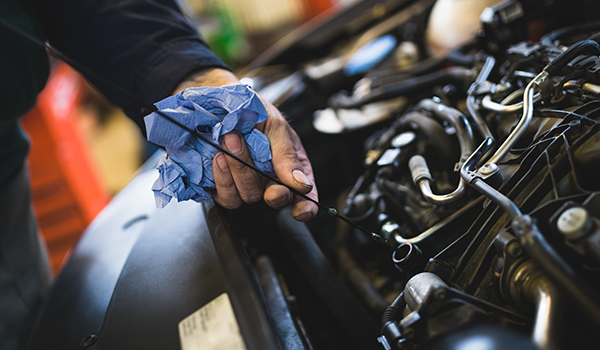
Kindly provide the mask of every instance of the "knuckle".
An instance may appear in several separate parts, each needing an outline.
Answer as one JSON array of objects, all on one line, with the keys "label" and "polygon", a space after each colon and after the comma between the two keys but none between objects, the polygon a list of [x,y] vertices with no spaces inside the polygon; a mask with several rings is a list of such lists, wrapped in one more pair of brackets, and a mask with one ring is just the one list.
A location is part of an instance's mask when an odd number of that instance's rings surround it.
[{"label": "knuckle", "polygon": [[262,191],[255,190],[251,190],[240,194],[242,198],[242,200],[246,203],[254,203],[258,202],[263,199],[262,192]]},{"label": "knuckle", "polygon": [[245,165],[231,157],[228,157],[228,164],[231,171],[236,172],[242,171],[245,169]]}]

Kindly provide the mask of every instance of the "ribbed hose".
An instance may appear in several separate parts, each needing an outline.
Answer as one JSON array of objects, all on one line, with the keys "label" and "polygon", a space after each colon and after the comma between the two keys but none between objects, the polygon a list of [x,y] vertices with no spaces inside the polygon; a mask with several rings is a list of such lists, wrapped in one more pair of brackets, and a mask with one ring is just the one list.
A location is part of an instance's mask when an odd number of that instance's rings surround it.
[{"label": "ribbed hose", "polygon": [[542,44],[549,45],[553,45],[556,40],[564,39],[566,37],[582,33],[592,32],[595,31],[600,30],[600,21],[593,21],[580,24],[578,24],[554,30],[544,36],[540,40]]},{"label": "ribbed hose", "polygon": [[590,40],[583,40],[572,45],[565,51],[558,56],[543,69],[550,75],[553,75],[558,72],[568,64],[572,60],[578,56],[582,54],[600,55],[600,47],[596,41]]},{"label": "ribbed hose", "polygon": [[385,311],[382,317],[381,324],[382,329],[390,322],[395,322],[400,321],[402,314],[406,304],[404,297],[404,290],[399,295],[388,307]]}]

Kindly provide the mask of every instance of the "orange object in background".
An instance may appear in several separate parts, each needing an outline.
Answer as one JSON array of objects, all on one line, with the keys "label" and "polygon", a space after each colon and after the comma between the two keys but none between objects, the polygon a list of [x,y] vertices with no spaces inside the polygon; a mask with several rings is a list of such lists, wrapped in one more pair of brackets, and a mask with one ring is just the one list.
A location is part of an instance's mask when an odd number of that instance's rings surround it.
[{"label": "orange object in background", "polygon": [[310,19],[329,9],[333,6],[332,0],[304,0],[305,7],[306,11],[306,19]]},{"label": "orange object in background", "polygon": [[31,151],[28,159],[34,208],[40,229],[48,248],[52,269],[55,274],[59,272],[62,261],[95,216],[102,210],[109,200],[108,192],[103,188],[77,124],[77,109],[85,89],[83,78],[66,64],[60,63],[55,66],[43,91],[39,94],[36,106],[22,120],[23,125],[31,140]]}]

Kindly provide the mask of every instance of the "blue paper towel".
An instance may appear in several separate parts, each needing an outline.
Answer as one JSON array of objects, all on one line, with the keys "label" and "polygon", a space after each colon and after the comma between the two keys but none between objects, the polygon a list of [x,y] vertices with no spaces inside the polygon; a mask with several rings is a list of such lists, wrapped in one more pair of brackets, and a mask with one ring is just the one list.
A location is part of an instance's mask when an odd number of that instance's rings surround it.
[{"label": "blue paper towel", "polygon": [[[238,131],[243,135],[255,165],[267,173],[274,175],[268,138],[253,126],[268,118],[267,111],[256,93],[246,85],[230,85],[221,87],[206,87],[190,88],[154,104],[159,110],[175,120],[220,145],[222,136],[234,130]],[[157,207],[161,208],[167,205],[173,196],[179,201],[192,199],[199,202],[209,199],[210,195],[206,190],[215,188],[212,167],[213,159],[218,150],[160,115],[154,112],[144,118],[149,141],[166,148],[168,155],[163,158],[158,165],[159,177],[152,186],[154,193]]]}]

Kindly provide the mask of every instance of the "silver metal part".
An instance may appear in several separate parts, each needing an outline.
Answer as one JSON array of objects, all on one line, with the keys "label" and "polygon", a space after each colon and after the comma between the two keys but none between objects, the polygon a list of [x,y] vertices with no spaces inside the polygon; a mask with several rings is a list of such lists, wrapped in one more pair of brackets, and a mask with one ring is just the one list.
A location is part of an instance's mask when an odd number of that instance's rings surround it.
[{"label": "silver metal part", "polygon": [[427,111],[433,114],[437,117],[449,123],[456,130],[459,141],[461,152],[461,162],[464,162],[471,154],[476,147],[471,126],[465,116],[459,111],[455,109],[434,101],[430,99],[423,100],[417,105],[416,110]]},{"label": "silver metal part", "polygon": [[421,179],[418,185],[421,192],[426,200],[430,203],[439,205],[443,205],[451,203],[455,201],[463,195],[465,190],[465,186],[463,181],[460,181],[458,187],[452,192],[448,194],[438,195],[433,193],[430,181],[426,179]]},{"label": "silver metal part", "polygon": [[495,164],[484,164],[479,170],[478,168],[479,173],[484,176],[489,176],[494,174],[498,172],[499,170],[498,166]]},{"label": "silver metal part", "polygon": [[406,284],[404,292],[404,297],[408,307],[412,310],[416,310],[422,303],[431,291],[441,287],[447,287],[446,283],[438,276],[432,273],[426,272],[422,272],[412,277]]},{"label": "silver metal part", "polygon": [[[515,104],[506,105],[492,101],[491,97],[490,95],[486,95],[481,102],[482,107],[488,110],[493,111],[500,114],[508,114],[517,112],[523,109],[523,102],[519,102]],[[541,100],[541,94],[535,94],[533,99],[533,103],[536,103]]]},{"label": "silver metal part", "polygon": [[544,83],[549,77],[548,73],[543,71],[535,77],[526,87],[523,94],[523,115],[518,123],[512,132],[498,149],[494,155],[485,163],[489,164],[498,163],[510,150],[525,132],[533,117],[534,105],[534,89]]},{"label": "silver metal part", "polygon": [[396,148],[392,148],[385,151],[383,155],[381,156],[377,162],[378,167],[379,166],[383,166],[393,164],[395,160],[400,153],[400,149]]},{"label": "silver metal part", "polygon": [[420,155],[416,155],[411,157],[409,161],[409,166],[411,173],[413,181],[416,185],[422,179],[432,180],[432,177],[426,162],[424,158]]},{"label": "silver metal part", "polygon": [[[470,156],[475,147],[472,129],[469,123],[464,115],[456,109],[448,107],[431,99],[427,99],[421,101],[416,108],[418,110],[427,111],[450,124],[456,131],[459,141],[461,149],[461,158],[458,165],[461,165]],[[431,188],[432,177],[425,161],[421,156],[413,161],[416,156],[411,158],[410,165],[414,183],[419,187],[425,199],[430,203],[438,205],[443,205],[451,203],[459,199],[465,193],[465,184],[463,180],[459,180],[457,187],[454,191],[448,194],[440,195],[434,194]]]},{"label": "silver metal part", "polygon": [[559,302],[561,300],[558,289],[554,285],[536,265],[533,261],[529,260],[520,265],[514,272],[509,285],[509,291],[511,299],[519,305],[524,306],[531,304],[535,305],[535,319],[532,334],[532,339],[536,345],[543,349],[556,349],[559,342],[563,327],[560,326],[561,316],[565,305]]},{"label": "silver metal part", "polygon": [[412,156],[409,162],[409,166],[414,183],[418,186],[423,196],[427,202],[438,205],[445,205],[453,202],[462,196],[465,190],[465,185],[463,181],[459,181],[457,188],[451,193],[440,195],[434,194],[431,188],[432,177],[425,160],[421,155]]},{"label": "silver metal part", "polygon": [[[600,95],[600,86],[595,84],[589,83],[583,83],[583,85],[581,85],[581,88],[584,92],[589,93],[595,95]],[[574,89],[579,88],[579,85],[575,82],[577,81],[569,81],[565,83],[563,87],[566,89]]]},{"label": "silver metal part", "polygon": [[588,234],[592,228],[593,222],[586,209],[581,207],[574,207],[563,212],[560,216],[557,222],[557,227],[560,233],[564,235],[567,239],[574,240],[581,238]]},{"label": "silver metal part", "polygon": [[518,70],[513,73],[514,77],[521,77],[528,78],[532,79],[535,78],[536,74],[530,72],[524,71],[520,71]]},{"label": "silver metal part", "polygon": [[391,146],[395,148],[400,148],[408,145],[416,139],[416,135],[414,132],[410,131],[406,131],[406,132],[401,133],[394,137],[391,142]]},{"label": "silver metal part", "polygon": [[398,244],[402,244],[404,243],[402,238],[399,233],[400,228],[399,224],[393,221],[387,221],[382,225],[381,232],[381,236],[389,240],[393,240],[394,242]]},{"label": "silver metal part", "polygon": [[558,295],[558,291],[548,279],[542,279],[537,284],[535,288],[532,292],[533,294],[534,302],[537,306],[534,327],[532,336],[534,343],[543,349],[555,349],[563,328],[560,324],[562,317],[560,317],[564,305],[561,305],[561,299]]},{"label": "silver metal part", "polygon": [[596,95],[600,95],[600,86],[595,84],[589,83],[584,83],[582,86],[583,91]]},{"label": "silver metal part", "polygon": [[468,110],[472,117],[475,121],[478,128],[481,134],[485,138],[493,138],[493,136],[487,125],[487,124],[479,112],[479,111],[474,94],[478,87],[485,83],[495,64],[495,59],[491,56],[486,58],[486,60],[476,80],[473,84],[469,90],[469,95],[466,101]]}]

